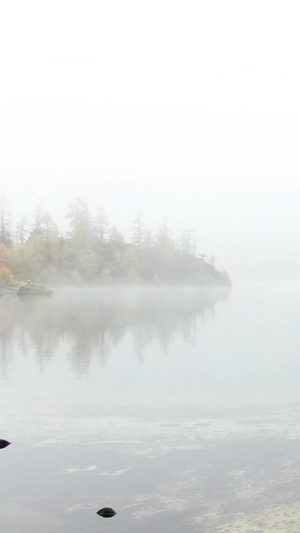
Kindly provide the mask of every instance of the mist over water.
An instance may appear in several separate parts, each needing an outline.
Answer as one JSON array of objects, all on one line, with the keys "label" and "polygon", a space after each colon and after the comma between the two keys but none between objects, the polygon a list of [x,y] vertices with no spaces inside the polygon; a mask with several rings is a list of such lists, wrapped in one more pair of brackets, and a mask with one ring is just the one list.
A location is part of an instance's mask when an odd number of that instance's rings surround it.
[{"label": "mist over water", "polygon": [[[206,1],[59,1],[15,0],[1,5],[0,32],[1,101],[0,162],[0,440],[13,443],[0,449],[0,533],[300,533],[300,314],[300,196],[299,123],[300,119],[299,2],[222,0]],[[107,520],[95,513],[108,506],[118,513]],[[33,297],[46,291],[38,283],[54,289],[53,298]],[[20,298],[12,292],[20,290],[32,296]],[[178,287],[181,283],[211,288]]]},{"label": "mist over water", "polygon": [[[103,527],[115,532],[137,531],[237,532],[296,531],[300,523],[298,500],[300,479],[298,471],[300,427],[299,362],[299,321],[300,285],[278,282],[240,285],[231,290],[214,290],[158,288],[58,288],[53,298],[19,299],[13,296],[3,296],[0,301],[1,369],[1,435],[14,443],[1,454],[1,519],[6,531],[66,533],[96,531]],[[96,511],[105,505],[114,508],[118,514],[103,525]]]}]

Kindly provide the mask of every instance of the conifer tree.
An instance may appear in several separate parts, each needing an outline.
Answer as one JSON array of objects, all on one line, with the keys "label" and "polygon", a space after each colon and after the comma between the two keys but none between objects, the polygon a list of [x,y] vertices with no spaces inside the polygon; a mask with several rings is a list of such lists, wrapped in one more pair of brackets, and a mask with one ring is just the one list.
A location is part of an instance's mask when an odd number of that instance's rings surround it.
[{"label": "conifer tree", "polygon": [[10,226],[10,215],[6,206],[5,198],[3,194],[2,194],[0,206],[0,244],[2,244],[6,246],[7,247],[11,247],[13,243],[12,234]]}]

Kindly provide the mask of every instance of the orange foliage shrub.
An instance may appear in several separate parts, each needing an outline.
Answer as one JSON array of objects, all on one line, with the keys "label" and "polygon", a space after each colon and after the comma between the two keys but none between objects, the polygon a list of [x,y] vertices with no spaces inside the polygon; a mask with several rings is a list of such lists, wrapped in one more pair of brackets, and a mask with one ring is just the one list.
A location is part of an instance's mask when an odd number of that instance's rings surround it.
[{"label": "orange foliage shrub", "polygon": [[1,267],[0,270],[0,282],[9,282],[13,280],[13,276],[10,270],[9,269],[5,267]]}]

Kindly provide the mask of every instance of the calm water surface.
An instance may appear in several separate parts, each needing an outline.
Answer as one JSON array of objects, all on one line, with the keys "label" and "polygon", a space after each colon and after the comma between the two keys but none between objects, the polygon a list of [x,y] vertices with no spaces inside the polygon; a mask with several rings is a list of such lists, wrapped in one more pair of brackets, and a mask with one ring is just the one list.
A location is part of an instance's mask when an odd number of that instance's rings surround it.
[{"label": "calm water surface", "polygon": [[[149,533],[200,533],[300,532],[300,285],[279,283],[236,286],[231,292],[159,289],[58,289],[52,299],[20,300],[16,297],[2,297],[0,301],[0,437],[13,441],[13,445],[0,451],[0,528],[7,533],[92,533],[96,532]],[[113,507],[118,513],[113,519],[103,519],[95,513],[103,506]]]}]

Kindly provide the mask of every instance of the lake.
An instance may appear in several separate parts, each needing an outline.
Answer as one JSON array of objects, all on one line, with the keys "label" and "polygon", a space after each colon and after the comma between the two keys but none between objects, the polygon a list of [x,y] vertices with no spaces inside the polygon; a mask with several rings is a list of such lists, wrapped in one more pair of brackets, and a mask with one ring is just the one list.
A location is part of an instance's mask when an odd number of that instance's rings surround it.
[{"label": "lake", "polygon": [[[12,445],[0,451],[0,513],[2,530],[8,533],[71,533],[117,532],[128,533],[251,533],[299,533],[300,526],[300,284],[270,282],[238,285],[231,290],[203,290],[191,288],[58,288],[52,298],[20,298],[4,295],[0,300],[0,338],[1,438],[12,441]],[[109,519],[98,516],[96,511],[105,506],[115,508],[117,515]]]}]

